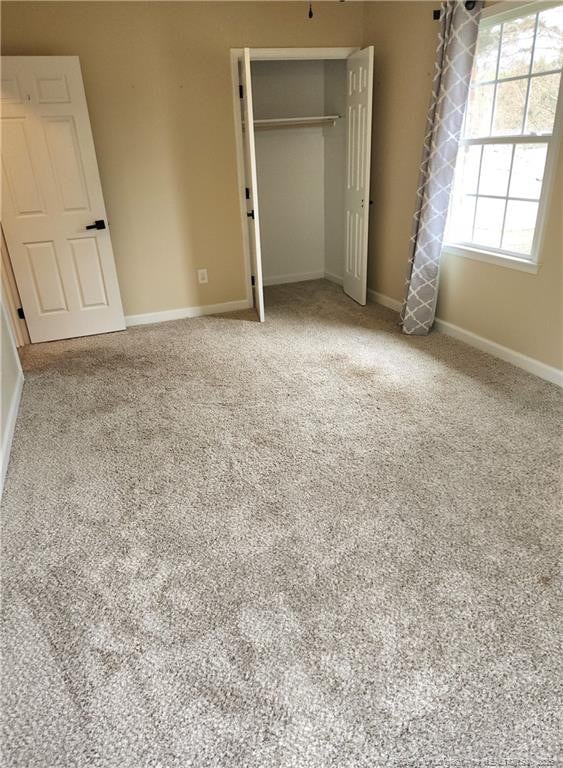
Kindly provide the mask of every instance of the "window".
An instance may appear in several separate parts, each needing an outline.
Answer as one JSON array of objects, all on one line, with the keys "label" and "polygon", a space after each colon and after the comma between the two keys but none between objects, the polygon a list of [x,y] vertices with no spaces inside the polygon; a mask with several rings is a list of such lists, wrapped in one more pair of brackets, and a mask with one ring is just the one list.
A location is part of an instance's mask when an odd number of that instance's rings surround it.
[{"label": "window", "polygon": [[476,52],[458,157],[446,233],[447,249],[466,255],[492,256],[490,260],[534,264],[536,260],[543,208],[545,204],[548,170],[553,161],[556,140],[556,116],[563,58],[563,4],[535,3],[510,12],[484,14],[480,23]]}]

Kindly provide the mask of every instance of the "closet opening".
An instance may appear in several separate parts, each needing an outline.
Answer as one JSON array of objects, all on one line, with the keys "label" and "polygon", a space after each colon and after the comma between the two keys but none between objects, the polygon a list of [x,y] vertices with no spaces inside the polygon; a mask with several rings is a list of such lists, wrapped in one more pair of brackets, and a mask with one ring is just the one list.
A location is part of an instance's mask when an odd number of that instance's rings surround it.
[{"label": "closet opening", "polygon": [[289,284],[324,278],[343,286],[343,291],[362,306],[367,302],[367,243],[369,212],[369,181],[373,76],[373,51],[371,47],[363,50],[348,48],[324,49],[246,49],[231,51],[235,99],[235,113],[241,217],[246,261],[248,295],[261,321],[265,319],[263,286]]}]

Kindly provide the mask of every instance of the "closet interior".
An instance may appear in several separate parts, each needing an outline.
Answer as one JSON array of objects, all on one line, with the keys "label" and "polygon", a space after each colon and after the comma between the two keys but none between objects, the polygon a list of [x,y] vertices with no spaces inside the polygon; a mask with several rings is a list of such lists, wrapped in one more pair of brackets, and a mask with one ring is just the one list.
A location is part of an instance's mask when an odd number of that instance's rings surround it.
[{"label": "closet interior", "polygon": [[252,61],[251,69],[257,178],[257,191],[260,215],[260,236],[263,285],[290,283],[326,277],[336,282],[342,282],[345,250],[346,94],[347,63],[345,59],[335,60],[286,60]]},{"label": "closet interior", "polygon": [[325,277],[342,285],[344,292],[362,306],[367,300],[367,248],[368,242],[371,130],[374,52],[371,46],[364,49],[345,48],[323,49],[240,49],[232,51],[232,65],[240,107],[235,105],[235,117],[244,247],[247,260],[248,290],[260,321],[265,319],[263,285],[297,282]]}]

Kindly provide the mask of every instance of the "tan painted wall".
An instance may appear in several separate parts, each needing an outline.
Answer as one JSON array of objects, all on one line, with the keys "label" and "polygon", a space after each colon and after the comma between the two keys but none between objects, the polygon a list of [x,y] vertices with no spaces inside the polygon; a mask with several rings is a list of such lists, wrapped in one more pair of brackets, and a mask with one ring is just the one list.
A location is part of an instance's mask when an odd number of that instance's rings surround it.
[{"label": "tan painted wall", "polygon": [[[423,2],[381,2],[367,5],[364,43],[375,44],[375,76],[372,187],[373,208],[370,234],[369,283],[371,288],[398,300],[402,300],[404,279],[427,108],[431,89],[438,24],[432,20],[432,6]],[[536,275],[453,256],[444,256],[437,314],[439,318],[552,366],[563,367],[563,317],[562,313],[563,271],[563,151],[560,151],[555,193],[552,197],[547,218],[544,245],[540,258],[542,266]]]},{"label": "tan painted wall", "polygon": [[369,263],[368,286],[392,298],[401,299],[408,256],[420,160],[433,72],[437,23],[432,20],[432,6],[425,3],[382,2],[366,10],[365,42],[374,45],[374,93],[371,183],[373,204],[370,212]]},{"label": "tan painted wall", "polygon": [[[126,315],[235,300],[245,298],[242,240],[238,198],[229,48],[246,46],[353,46],[362,44],[364,4],[316,4],[314,20],[306,19],[306,3],[83,3],[7,2],[2,4],[2,53],[14,55],[76,55],[80,57]],[[197,285],[195,269],[208,267],[209,285]]]}]

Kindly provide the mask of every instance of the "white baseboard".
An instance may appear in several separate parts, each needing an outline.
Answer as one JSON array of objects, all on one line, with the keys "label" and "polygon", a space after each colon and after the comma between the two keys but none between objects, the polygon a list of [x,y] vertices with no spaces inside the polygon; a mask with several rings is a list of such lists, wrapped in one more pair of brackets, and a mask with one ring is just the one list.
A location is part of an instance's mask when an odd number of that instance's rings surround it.
[{"label": "white baseboard", "polygon": [[4,487],[4,483],[8,467],[11,449],[21,398],[23,388],[24,378],[22,371],[20,369],[13,393],[6,421],[4,425],[4,433],[2,437],[1,453],[0,498]]},{"label": "white baseboard", "polygon": [[[563,387],[563,370],[550,366],[516,351],[436,317],[434,325],[436,330],[459,340],[475,348],[492,355],[558,386]],[[401,302],[378,292],[368,289],[368,295],[371,300],[382,305],[399,312],[401,308]]]},{"label": "white baseboard", "polygon": [[181,319],[192,318],[208,315],[219,314],[237,311],[249,308],[252,304],[247,299],[234,301],[222,303],[202,306],[188,307],[142,314],[132,315],[125,316],[126,326],[132,326],[157,323]]},{"label": "white baseboard", "polygon": [[339,285],[343,285],[343,277],[330,272],[324,272],[324,278],[329,281]]},{"label": "white baseboard", "polygon": [[436,330],[466,343],[478,349],[512,364],[547,381],[563,387],[563,370],[550,366],[507,347],[473,333],[453,324],[436,318],[434,326]]},{"label": "white baseboard", "polygon": [[262,285],[267,286],[290,283],[294,283],[320,279],[326,276],[325,275],[324,271],[316,271],[314,272],[298,273],[264,277]]},{"label": "white baseboard", "polygon": [[[435,329],[516,366],[545,380],[563,387],[563,371],[549,365],[440,319],[436,318]],[[236,311],[248,309],[251,305],[246,299],[218,304],[176,309],[137,315],[130,315],[125,318],[127,326],[141,325]],[[9,453],[23,382],[23,375],[17,387],[17,399],[12,402],[2,453],[2,471],[0,491],[3,483],[9,457]],[[342,278],[331,273],[315,273],[272,277],[265,284],[279,284],[324,278],[338,284],[342,284]],[[397,312],[401,310],[401,301],[368,288],[368,299]]]},{"label": "white baseboard", "polygon": [[402,302],[395,299],[384,294],[375,291],[371,289],[367,289],[368,297],[372,301],[400,313]]}]

